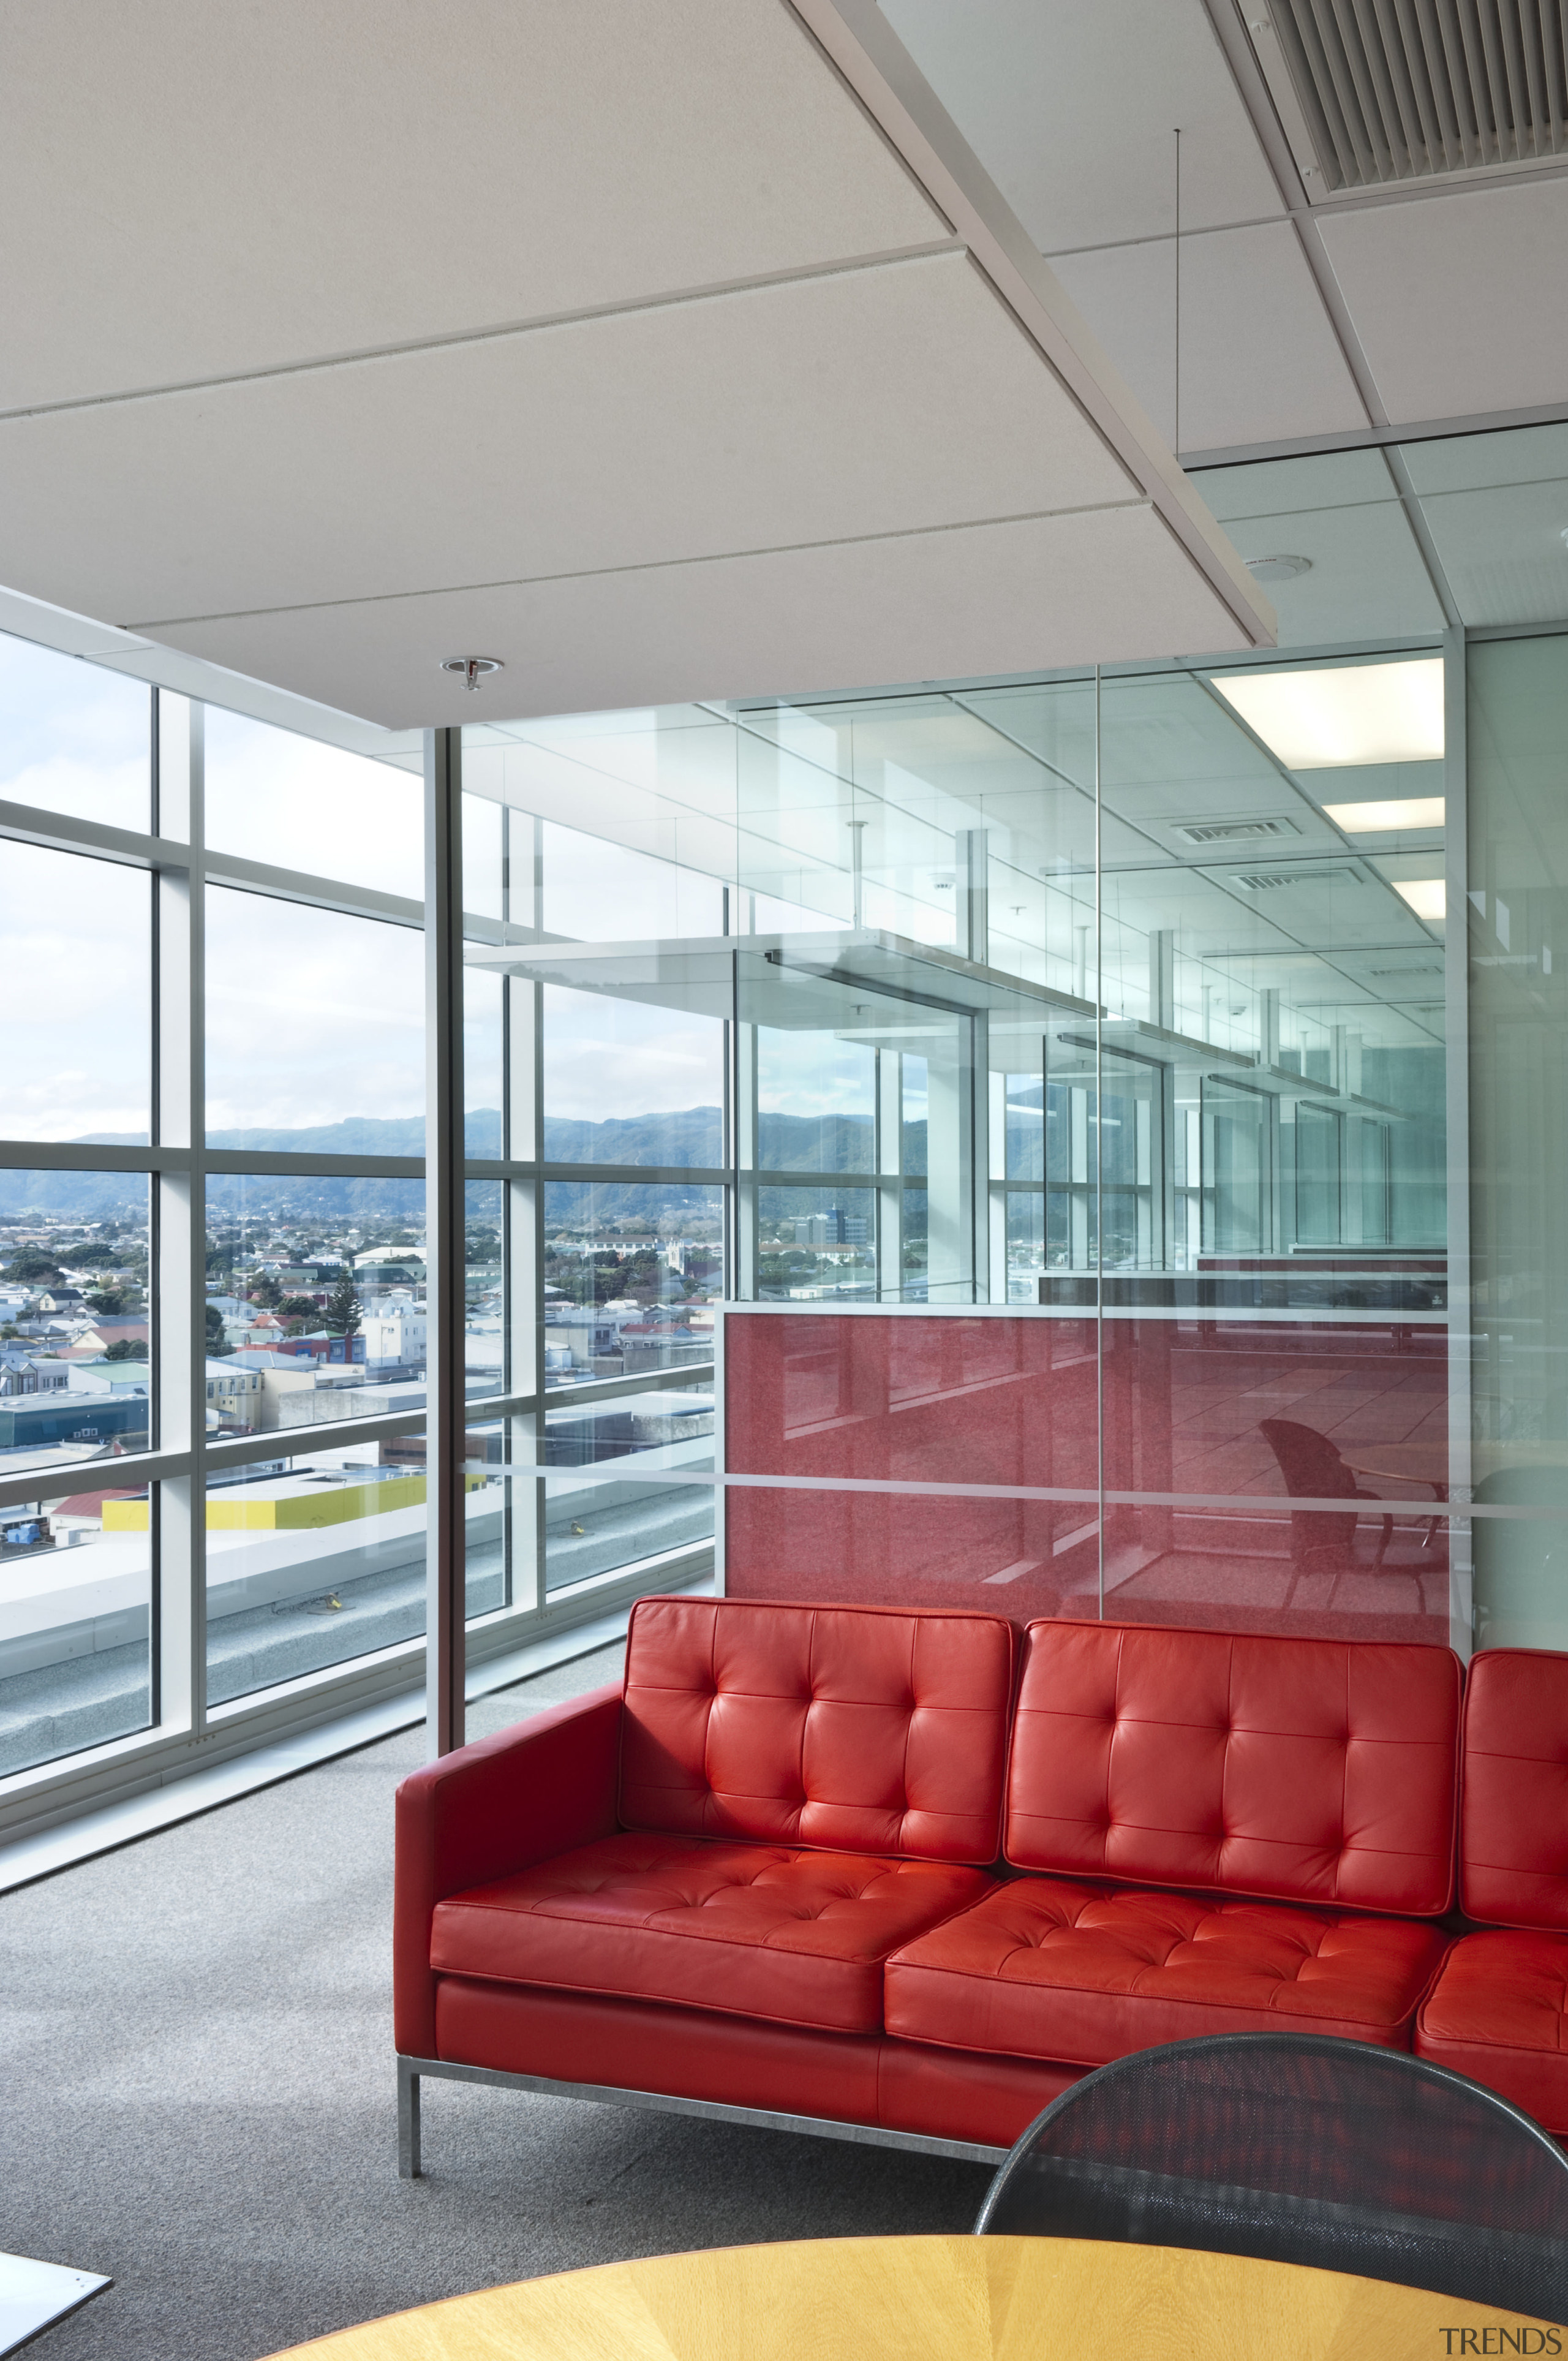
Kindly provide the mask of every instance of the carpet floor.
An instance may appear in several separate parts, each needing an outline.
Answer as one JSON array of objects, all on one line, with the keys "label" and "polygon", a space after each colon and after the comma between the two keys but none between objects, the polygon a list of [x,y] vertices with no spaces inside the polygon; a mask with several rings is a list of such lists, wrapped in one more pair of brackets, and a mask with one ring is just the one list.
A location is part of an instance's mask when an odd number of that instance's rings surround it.
[{"label": "carpet floor", "polygon": [[[423,2085],[425,2180],[398,2180],[390,1983],[393,1789],[423,1754],[422,1733],[411,1730],[0,1898],[0,2249],[112,2274],[115,2285],[32,2347],[42,2361],[252,2361],[331,2330],[455,2293],[622,2257],[776,2238],[967,2230],[987,2183],[985,2169],[938,2158],[450,2083]],[[616,1676],[620,1647],[546,1673],[472,1708],[469,1735],[484,1734]]]}]

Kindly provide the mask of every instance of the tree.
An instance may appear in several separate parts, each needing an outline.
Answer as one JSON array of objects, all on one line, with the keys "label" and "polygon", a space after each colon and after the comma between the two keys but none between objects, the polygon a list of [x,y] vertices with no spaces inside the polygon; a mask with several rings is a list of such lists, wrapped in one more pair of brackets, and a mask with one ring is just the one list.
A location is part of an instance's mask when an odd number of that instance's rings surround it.
[{"label": "tree", "polygon": [[216,1306],[209,1302],[205,1306],[206,1344],[209,1351],[223,1345],[225,1340],[222,1313]]},{"label": "tree", "polygon": [[283,1301],[283,1291],[274,1274],[267,1273],[250,1290],[249,1301],[265,1309],[278,1311]]},{"label": "tree", "polygon": [[88,1308],[99,1316],[111,1317],[124,1316],[132,1307],[133,1291],[121,1286],[101,1286],[87,1296]]},{"label": "tree", "polygon": [[112,1361],[146,1360],[148,1356],[147,1340],[129,1338],[122,1338],[111,1343],[106,1349],[104,1359]]},{"label": "tree", "polygon": [[24,1246],[14,1252],[5,1267],[5,1277],[23,1283],[49,1286],[58,1283],[62,1276],[58,1265],[50,1255],[33,1246]]},{"label": "tree", "polygon": [[350,1337],[358,1332],[361,1324],[362,1308],[356,1292],[352,1272],[345,1269],[335,1280],[328,1295],[323,1323],[329,1333]]},{"label": "tree", "polygon": [[277,1309],[280,1316],[288,1321],[307,1322],[316,1318],[318,1308],[313,1298],[307,1295],[291,1293],[283,1295]]}]

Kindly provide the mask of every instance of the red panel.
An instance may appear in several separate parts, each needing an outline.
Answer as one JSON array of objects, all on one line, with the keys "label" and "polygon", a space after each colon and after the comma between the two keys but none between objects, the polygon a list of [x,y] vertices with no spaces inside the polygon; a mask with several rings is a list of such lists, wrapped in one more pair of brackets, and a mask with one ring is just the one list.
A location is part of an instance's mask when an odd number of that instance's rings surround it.
[{"label": "red panel", "polygon": [[1462,1905],[1468,1915],[1511,1927],[1568,1927],[1568,1656],[1557,1653],[1499,1649],[1483,1651],[1471,1664],[1465,1706],[1460,1875]]},{"label": "red panel", "polygon": [[441,1902],[434,1911],[429,1961],[439,1972],[656,2000],[841,2031],[868,2032],[882,2028],[883,1962],[891,1949],[981,1896],[991,1883],[980,1871],[937,1863],[695,1840],[663,1834],[614,1836]]},{"label": "red panel", "polygon": [[1037,2114],[1081,2074],[1078,2067],[1023,2058],[990,2056],[887,2039],[881,2055],[879,2120],[885,2127],[1005,2147],[1011,2147]]},{"label": "red panel", "polygon": [[1418,2054],[1473,2077],[1522,2107],[1556,2136],[1568,2132],[1568,1938],[1545,1932],[1501,1931],[1470,1935],[1453,1947],[1417,2021],[1415,2046]]},{"label": "red panel", "polygon": [[895,1953],[886,1968],[886,2023],[889,2033],[906,2039],[1096,2064],[1145,2047],[1213,2033],[1265,2030],[1310,2030],[1404,2048],[1412,2015],[1442,1955],[1447,1938],[1433,1927],[1247,1903],[1213,1904],[1185,1895],[1098,1888],[1055,1880],[1025,1877],[994,1891],[976,1906]]},{"label": "red panel", "polygon": [[444,1977],[436,1992],[436,2056],[444,2059],[554,2079],[848,2121],[875,2123],[881,2039],[754,2022],[641,2002],[536,1990]]},{"label": "red panel", "polygon": [[643,1598],[633,1610],[628,1647],[620,1810],[626,1825],[698,1835],[727,1836],[945,1861],[992,1861],[996,1856],[1012,1677],[1013,1630],[1002,1617],[713,1600]]},{"label": "red panel", "polygon": [[[1448,1540],[1437,1514],[1447,1480],[1445,1330],[1376,1321],[1361,1326],[1192,1317],[1108,1319],[1104,1326],[1106,1481],[1111,1492],[1164,1496],[1109,1503],[1102,1583],[1111,1609],[1121,1621],[1448,1645]],[[731,1597],[984,1606],[1017,1620],[1100,1612],[1095,1323],[1032,1311],[1007,1315],[730,1312],[725,1323],[727,1462],[730,1473],[814,1478],[830,1488],[846,1478],[1050,1488],[1054,1499],[732,1490],[727,1499],[727,1587]],[[1403,1502],[1386,1535],[1381,1508],[1292,1509],[1263,1422],[1285,1416],[1354,1460],[1391,1444],[1406,1475],[1354,1474],[1358,1487]],[[1371,1275],[1373,1286],[1428,1291],[1440,1272]],[[1297,1271],[1259,1283],[1294,1289],[1352,1284],[1343,1271],[1322,1282]]]},{"label": "red panel", "polygon": [[1018,1866],[1418,1915],[1441,1914],[1451,1904],[1461,1668],[1452,1653],[1424,1647],[1272,1639],[1106,1624],[1042,1622],[1030,1626],[1010,1773],[1005,1857]]},{"label": "red panel", "polygon": [[613,1830],[621,1707],[620,1688],[611,1686],[542,1712],[516,1727],[472,1743],[410,1775],[397,1793],[394,1927],[395,2039],[404,2055],[434,2055],[434,1994],[430,1949],[433,1914],[443,1897],[543,1859]]}]

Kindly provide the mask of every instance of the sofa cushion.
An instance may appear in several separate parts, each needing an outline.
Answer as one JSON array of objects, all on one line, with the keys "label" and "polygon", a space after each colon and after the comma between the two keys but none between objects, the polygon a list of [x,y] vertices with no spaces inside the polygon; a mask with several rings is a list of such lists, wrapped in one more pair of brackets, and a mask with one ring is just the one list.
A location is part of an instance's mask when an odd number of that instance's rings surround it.
[{"label": "sofa cushion", "polygon": [[1446,1911],[1452,1900],[1461,1667],[1452,1652],[1428,1645],[1267,1638],[1110,1624],[1048,1621],[1030,1625],[1009,1778],[1004,1857],[1019,1867],[1427,1916]]},{"label": "sofa cushion", "polygon": [[1460,1863],[1460,1903],[1469,1916],[1515,1927],[1568,1928],[1568,1656],[1555,1653],[1499,1649],[1480,1652],[1471,1665],[1464,1709]]},{"label": "sofa cushion", "polygon": [[982,1864],[996,1859],[1012,1680],[1013,1632],[1005,1619],[978,1614],[803,1607],[712,1599],[642,1598],[633,1609],[628,1642],[620,1780],[620,1817],[627,1827],[843,1850]]},{"label": "sofa cushion", "polygon": [[1556,2136],[1568,2132],[1568,1936],[1532,1930],[1500,1930],[1475,1933],[1455,1943],[1418,2016],[1414,2047],[1419,2054],[1491,2087],[1523,2108]]},{"label": "sofa cushion", "polygon": [[887,1962],[886,2030],[904,2038],[1093,2065],[1152,2045],[1228,2031],[1289,2030],[1342,2035],[1392,2047],[1406,2047],[1410,2019],[1443,1953],[1446,1938],[1430,1926],[1297,1908],[1026,1877],[1000,1885],[961,1916],[900,1948]]},{"label": "sofa cushion", "polygon": [[613,1836],[440,1902],[433,1916],[431,1965],[441,1973],[667,2002],[834,2030],[870,2033],[882,2027],[883,1963],[890,1950],[980,1897],[991,1882],[978,1870],[941,1864],[700,1840],[653,1833]]}]

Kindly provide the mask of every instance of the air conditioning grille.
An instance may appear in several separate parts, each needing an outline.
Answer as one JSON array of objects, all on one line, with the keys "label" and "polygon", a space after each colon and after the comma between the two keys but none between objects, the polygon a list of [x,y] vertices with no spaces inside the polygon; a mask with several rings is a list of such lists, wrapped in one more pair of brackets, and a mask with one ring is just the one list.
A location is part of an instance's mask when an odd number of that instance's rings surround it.
[{"label": "air conditioning grille", "polygon": [[1275,0],[1270,14],[1329,189],[1367,186],[1549,159],[1568,149],[1568,29],[1556,0]]}]

